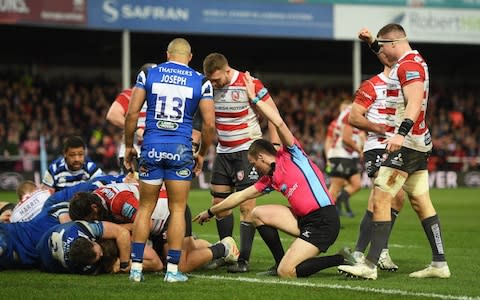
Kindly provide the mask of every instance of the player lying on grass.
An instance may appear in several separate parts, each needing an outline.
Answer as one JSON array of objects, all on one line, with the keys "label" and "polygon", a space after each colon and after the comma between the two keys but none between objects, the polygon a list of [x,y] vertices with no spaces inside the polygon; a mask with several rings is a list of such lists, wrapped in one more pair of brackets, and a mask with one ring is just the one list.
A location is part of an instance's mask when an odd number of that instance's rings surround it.
[{"label": "player lying on grass", "polygon": [[[39,256],[35,248],[42,235],[53,226],[70,221],[68,210],[68,200],[76,191],[90,191],[96,189],[100,185],[117,180],[123,180],[123,177],[103,176],[90,181],[82,183],[72,187],[66,188],[61,191],[55,193],[45,200],[43,198],[44,206],[38,213],[33,206],[27,206],[23,207],[24,216],[30,216],[32,211],[35,215],[30,221],[5,224],[0,224],[0,265],[1,269],[23,267],[34,267],[38,262]],[[44,195],[33,193],[28,201],[33,201],[34,204],[39,199],[34,198],[38,196],[44,197]]]},{"label": "player lying on grass", "polygon": [[[288,199],[290,206],[277,204],[257,206],[253,211],[253,221],[263,239],[271,251],[276,262],[278,276],[286,278],[299,277],[307,277],[323,269],[345,263],[343,258],[340,254],[329,256],[317,257],[318,253],[325,252],[335,241],[339,232],[340,224],[334,201],[329,194],[322,174],[318,167],[311,161],[282,119],[278,111],[260,100],[267,92],[262,90],[255,96],[253,79],[246,71],[245,82],[249,98],[261,113],[274,124],[282,142],[283,146],[277,151],[271,143],[262,139],[256,140],[250,147],[248,151],[248,159],[263,175],[257,183],[241,191],[233,193],[223,201],[200,213],[193,219],[201,224],[223,211],[230,209],[249,199],[256,198],[275,189],[284,195]],[[297,238],[285,254],[278,233],[278,229]]]},{"label": "player lying on grass", "polygon": [[[111,220],[131,226],[136,216],[139,203],[138,196],[139,198],[138,186],[134,184],[120,184],[116,183],[99,188],[91,193],[79,193],[71,200],[70,207],[70,214],[74,220]],[[194,240],[192,235],[191,214],[188,205],[185,217],[187,226],[183,246],[183,251],[180,259],[179,268],[181,272],[190,272],[204,265],[213,259],[224,258],[230,262],[236,261],[238,257],[238,250],[234,240],[230,237],[225,238],[219,243],[212,245],[208,242],[204,240]],[[168,209],[168,196],[165,190],[161,190],[158,201],[152,216],[150,238],[157,253],[164,259],[166,255],[166,230],[170,213]]]}]

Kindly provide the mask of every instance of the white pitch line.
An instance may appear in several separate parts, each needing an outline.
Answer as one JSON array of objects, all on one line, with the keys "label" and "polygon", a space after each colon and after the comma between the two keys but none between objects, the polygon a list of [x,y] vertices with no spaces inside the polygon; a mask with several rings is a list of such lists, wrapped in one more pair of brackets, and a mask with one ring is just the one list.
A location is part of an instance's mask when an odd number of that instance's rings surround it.
[{"label": "white pitch line", "polygon": [[247,282],[253,283],[274,284],[278,284],[290,286],[312,287],[349,290],[353,291],[370,292],[381,294],[395,295],[410,296],[423,297],[453,300],[479,300],[480,297],[460,296],[440,294],[435,293],[415,292],[393,289],[373,288],[334,284],[328,284],[293,281],[286,281],[278,279],[263,279],[244,277],[230,277],[214,275],[212,276],[189,274],[190,277],[192,277],[213,280],[223,280]]}]

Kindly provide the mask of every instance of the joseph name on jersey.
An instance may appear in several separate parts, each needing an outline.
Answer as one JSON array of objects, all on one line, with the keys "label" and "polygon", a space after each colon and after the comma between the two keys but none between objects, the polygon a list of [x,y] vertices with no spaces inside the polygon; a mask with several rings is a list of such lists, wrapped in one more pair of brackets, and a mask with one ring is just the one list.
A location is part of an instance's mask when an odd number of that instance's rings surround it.
[{"label": "joseph name on jersey", "polygon": [[145,90],[147,95],[146,101],[147,105],[144,138],[143,144],[168,143],[176,143],[189,144],[191,140],[192,128],[192,120],[194,115],[197,110],[200,99],[213,99],[213,89],[211,84],[201,73],[197,72],[188,66],[177,62],[170,61],[150,68],[145,72],[140,72],[137,77],[136,87]]},{"label": "joseph name on jersey", "polygon": [[405,137],[403,146],[415,150],[423,152],[429,152],[432,148],[432,143],[431,136],[425,121],[425,117],[429,92],[429,74],[427,64],[417,51],[413,50],[408,52],[402,57],[398,61],[391,70],[387,86],[387,96],[386,103],[387,109],[395,109],[395,115],[387,116],[387,125],[398,128],[404,119],[405,111],[405,105],[402,91],[402,87],[414,82],[422,82],[424,91],[421,110],[418,118],[414,120],[414,124],[410,132]]},{"label": "joseph name on jersey", "polygon": [[391,116],[395,115],[395,109],[391,108],[387,109],[386,104],[387,83],[388,79],[383,73],[377,75],[362,83],[362,84],[356,93],[354,102],[361,105],[367,109],[365,117],[372,123],[385,125],[386,134],[384,135],[373,132],[368,132],[367,138],[363,150],[364,152],[375,149],[385,149],[385,144],[380,143],[388,137],[393,136],[395,128],[392,126],[387,126],[387,115]]},{"label": "joseph name on jersey", "polygon": [[[227,86],[214,90],[216,128],[218,137],[217,153],[230,153],[247,150],[253,141],[262,137],[261,128],[256,115],[250,104],[244,81],[245,73],[241,72],[235,70],[230,83]],[[258,79],[254,79],[256,93],[263,88],[263,84]],[[269,98],[268,93],[263,99]]]}]

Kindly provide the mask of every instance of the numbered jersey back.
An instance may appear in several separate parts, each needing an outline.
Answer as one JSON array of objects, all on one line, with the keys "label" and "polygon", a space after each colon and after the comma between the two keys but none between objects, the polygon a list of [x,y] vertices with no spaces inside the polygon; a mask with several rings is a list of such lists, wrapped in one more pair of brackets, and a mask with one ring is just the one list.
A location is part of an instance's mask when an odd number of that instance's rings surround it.
[{"label": "numbered jersey back", "polygon": [[147,106],[146,123],[144,138],[144,144],[159,143],[189,143],[191,137],[193,116],[197,110],[200,100],[204,99],[213,100],[213,90],[210,82],[201,74],[186,65],[174,62],[167,62],[151,68],[144,72],[140,72],[137,78],[136,87],[145,89]]}]

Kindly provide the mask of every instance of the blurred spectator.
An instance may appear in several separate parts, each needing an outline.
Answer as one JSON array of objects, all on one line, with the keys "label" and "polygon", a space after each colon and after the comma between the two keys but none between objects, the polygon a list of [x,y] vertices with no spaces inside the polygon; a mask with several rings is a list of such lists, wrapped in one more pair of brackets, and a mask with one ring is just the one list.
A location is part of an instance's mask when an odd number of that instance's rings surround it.
[{"label": "blurred spectator", "polygon": [[[111,161],[112,146],[118,146],[121,141],[121,132],[109,124],[105,118],[110,102],[120,90],[117,84],[96,80],[94,84],[78,80],[61,78],[47,83],[40,78],[27,76],[9,76],[0,76],[0,169],[5,170],[15,170],[20,171],[25,167],[30,170],[29,162],[24,166],[20,160],[20,149],[31,154],[34,159],[37,154],[36,143],[32,143],[32,136],[44,135],[49,160],[62,154],[62,140],[71,135],[77,135],[89,142],[88,153],[103,170],[118,169],[117,164]],[[428,170],[480,170],[480,127],[476,125],[480,119],[480,91],[475,88],[458,88],[450,90],[440,87],[432,87],[429,103],[429,112],[426,120],[432,135],[434,146]],[[338,105],[342,100],[353,98],[348,89],[307,87],[291,88],[280,86],[276,88],[272,86],[270,90],[285,121],[297,139],[302,142],[313,160],[320,166],[324,167],[323,143],[327,126],[338,114]]]}]

